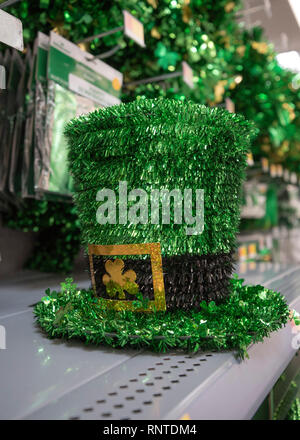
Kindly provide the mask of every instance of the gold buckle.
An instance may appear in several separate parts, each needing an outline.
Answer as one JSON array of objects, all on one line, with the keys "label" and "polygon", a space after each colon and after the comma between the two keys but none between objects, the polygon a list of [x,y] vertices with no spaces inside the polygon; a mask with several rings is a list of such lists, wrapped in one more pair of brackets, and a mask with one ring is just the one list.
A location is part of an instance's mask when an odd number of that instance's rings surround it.
[{"label": "gold buckle", "polygon": [[[138,311],[165,311],[166,307],[165,292],[163,276],[162,261],[160,243],[146,243],[142,244],[101,245],[89,244],[88,248],[92,287],[96,296],[96,283],[94,271],[93,255],[100,256],[144,255],[150,255],[151,263],[153,286],[154,296],[154,300],[149,300],[146,308],[138,308]],[[116,294],[121,298],[125,297],[125,291],[134,296],[138,291],[139,287],[136,281],[136,274],[133,270],[129,270],[123,273],[124,263],[122,259],[107,260],[105,266],[106,274],[102,277],[102,281],[105,286],[108,295],[113,296]],[[137,310],[132,300],[112,299],[101,298],[106,301],[110,309],[119,310],[117,311],[126,310],[135,311]],[[134,298],[136,301],[138,298]]]}]

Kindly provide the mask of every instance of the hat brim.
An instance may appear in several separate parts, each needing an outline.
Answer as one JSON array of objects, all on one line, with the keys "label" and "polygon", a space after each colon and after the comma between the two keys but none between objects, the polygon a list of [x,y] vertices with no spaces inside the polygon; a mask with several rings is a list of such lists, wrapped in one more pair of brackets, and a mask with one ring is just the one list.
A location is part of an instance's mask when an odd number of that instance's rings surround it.
[{"label": "hat brim", "polygon": [[46,291],[47,295],[35,306],[35,313],[38,323],[51,338],[78,338],[88,343],[109,345],[113,347],[147,347],[155,351],[166,351],[170,349],[207,350],[237,350],[240,356],[244,357],[250,344],[261,341],[266,337],[286,324],[289,318],[289,311],[285,298],[279,293],[258,285],[244,285],[243,280],[233,277],[230,283],[230,295],[219,304],[202,302],[199,310],[146,313],[126,311],[118,312],[107,308],[104,302],[95,297],[92,290],[78,290],[75,284],[69,279],[62,283],[62,291],[58,293]]}]

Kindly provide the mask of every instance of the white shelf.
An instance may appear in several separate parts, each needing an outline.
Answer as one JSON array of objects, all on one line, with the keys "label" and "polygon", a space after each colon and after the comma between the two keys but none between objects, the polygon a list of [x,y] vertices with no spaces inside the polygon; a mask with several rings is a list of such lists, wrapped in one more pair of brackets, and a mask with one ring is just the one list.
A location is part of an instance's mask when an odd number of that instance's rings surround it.
[{"label": "white shelf", "polygon": [[[49,340],[35,323],[31,305],[40,299],[46,287],[57,288],[62,277],[24,271],[13,278],[0,281],[0,325],[6,326],[7,350],[0,350],[0,419],[67,419],[71,418],[90,419],[178,419],[187,414],[193,419],[248,419],[252,417],[295,354],[291,341],[294,336],[290,324],[262,342],[249,348],[250,359],[243,362],[237,361],[232,352],[214,353],[198,353],[192,356],[186,353],[173,351],[166,354],[156,354],[149,351],[139,351],[131,349],[114,349],[102,346],[86,346],[79,341]],[[260,263],[256,270],[242,275],[248,283],[260,283],[283,293],[291,307],[300,310],[300,266],[268,266],[265,272]],[[89,285],[86,274],[78,277],[80,287]]]}]

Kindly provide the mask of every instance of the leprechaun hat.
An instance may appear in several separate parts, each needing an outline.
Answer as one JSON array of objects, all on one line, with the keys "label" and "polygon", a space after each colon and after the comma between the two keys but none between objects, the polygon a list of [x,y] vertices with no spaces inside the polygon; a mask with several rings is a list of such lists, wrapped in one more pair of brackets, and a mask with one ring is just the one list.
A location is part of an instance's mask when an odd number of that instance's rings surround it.
[{"label": "leprechaun hat", "polygon": [[[246,165],[246,153],[255,130],[252,124],[240,116],[219,108],[210,109],[193,103],[168,100],[142,100],[99,110],[71,121],[66,128],[69,147],[70,168],[76,183],[75,199],[81,224],[82,242],[88,251],[92,289],[79,291],[69,278],[62,285],[61,292],[47,292],[34,309],[39,325],[52,337],[80,338],[89,343],[104,343],[116,347],[132,346],[137,347],[145,346],[157,351],[164,351],[170,348],[203,349],[236,349],[243,357],[249,344],[259,341],[288,322],[289,312],[285,299],[278,293],[261,286],[243,285],[243,281],[231,276],[239,216],[240,191]],[[179,223],[180,200],[173,204],[168,218],[170,191],[177,189],[194,208],[184,220],[193,220],[199,210],[199,223],[194,225],[189,221]],[[151,193],[155,191],[169,190],[166,197],[158,200],[158,218],[148,219],[145,207],[151,207]],[[198,210],[184,189],[202,190]],[[187,234],[187,227],[197,227],[194,234]],[[162,212],[165,207],[167,213],[164,222]]]},{"label": "leprechaun hat", "polygon": [[[229,294],[229,281],[232,271],[239,217],[240,191],[246,165],[246,154],[255,131],[253,124],[240,115],[233,114],[221,108],[208,108],[203,105],[166,99],[145,99],[98,110],[73,120],[67,126],[65,132],[68,139],[70,169],[76,184],[75,200],[82,228],[82,241],[89,253],[90,271],[95,294],[121,309],[130,307],[129,302],[136,298],[137,292],[161,309],[163,300],[167,310],[198,308],[202,300],[217,302]],[[155,298],[157,286],[162,287],[164,299]],[[153,220],[153,200],[157,196],[156,215]]]}]

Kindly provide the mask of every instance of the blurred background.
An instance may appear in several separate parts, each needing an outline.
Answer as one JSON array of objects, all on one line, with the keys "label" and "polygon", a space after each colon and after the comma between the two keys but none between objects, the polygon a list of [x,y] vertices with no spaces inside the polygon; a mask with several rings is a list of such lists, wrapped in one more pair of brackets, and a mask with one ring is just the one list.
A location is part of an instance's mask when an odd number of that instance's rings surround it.
[{"label": "blurred background", "polygon": [[[19,18],[23,24],[24,48],[23,53],[0,43],[0,64],[5,68],[5,78],[0,83],[0,275],[8,275],[24,268],[47,272],[68,272],[85,266],[81,249],[79,224],[72,200],[72,183],[67,173],[67,164],[62,135],[64,123],[72,117],[108,103],[103,98],[96,100],[67,87],[56,75],[48,57],[50,31],[75,44],[88,61],[104,69],[113,79],[109,85],[102,83],[101,88],[111,96],[124,102],[151,97],[168,97],[181,100],[189,99],[212,107],[220,106],[244,115],[255,122],[259,133],[248,156],[247,178],[243,188],[240,231],[237,253],[241,273],[256,270],[258,261],[263,261],[262,270],[272,264],[300,262],[300,254],[300,7],[300,0],[147,0],[143,1],[125,0],[68,0],[0,1],[0,9]],[[145,44],[136,41],[141,35],[138,22],[133,22],[132,28],[138,38],[123,30],[124,10],[143,24]]]}]

